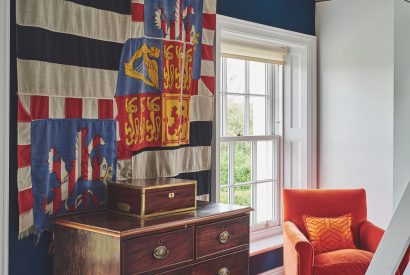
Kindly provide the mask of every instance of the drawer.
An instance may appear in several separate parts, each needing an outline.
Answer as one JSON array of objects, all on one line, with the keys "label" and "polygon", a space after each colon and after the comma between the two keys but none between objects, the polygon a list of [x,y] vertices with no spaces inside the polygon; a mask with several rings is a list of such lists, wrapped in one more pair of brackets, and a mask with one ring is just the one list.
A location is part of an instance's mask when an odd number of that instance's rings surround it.
[{"label": "drawer", "polygon": [[191,274],[196,275],[249,275],[248,266],[249,258],[249,254],[248,250],[238,252],[222,256],[218,258],[194,265],[195,266],[188,267],[166,272],[160,274],[173,275],[187,275]]},{"label": "drawer", "polygon": [[242,217],[220,222],[210,224],[196,227],[196,252],[197,258],[203,257],[224,251],[226,250],[245,245],[249,245],[249,215],[247,215]]},{"label": "drawer", "polygon": [[205,262],[193,267],[192,274],[199,275],[228,275],[226,274],[235,275],[249,275],[248,267],[249,255],[248,249],[244,251],[223,256],[211,261]]},{"label": "drawer", "polygon": [[139,238],[123,241],[123,254],[124,274],[137,274],[189,261],[193,260],[193,229],[191,228],[171,232],[142,238]]}]

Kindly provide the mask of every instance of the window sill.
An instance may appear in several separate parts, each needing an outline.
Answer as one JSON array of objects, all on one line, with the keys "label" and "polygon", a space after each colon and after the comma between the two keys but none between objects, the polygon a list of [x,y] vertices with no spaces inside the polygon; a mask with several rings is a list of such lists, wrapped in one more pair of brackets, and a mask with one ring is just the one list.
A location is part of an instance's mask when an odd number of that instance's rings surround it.
[{"label": "window sill", "polygon": [[250,239],[250,257],[254,256],[273,250],[283,247],[283,241],[282,226],[270,229],[266,230],[262,232],[252,232]]}]

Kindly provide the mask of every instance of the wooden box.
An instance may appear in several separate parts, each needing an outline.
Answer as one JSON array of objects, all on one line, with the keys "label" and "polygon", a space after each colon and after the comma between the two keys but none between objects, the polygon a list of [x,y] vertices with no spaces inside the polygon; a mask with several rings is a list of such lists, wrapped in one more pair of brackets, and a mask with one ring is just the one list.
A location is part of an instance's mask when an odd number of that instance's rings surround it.
[{"label": "wooden box", "polygon": [[159,178],[161,179],[131,180],[119,181],[108,184],[108,208],[111,210],[134,216],[141,218],[149,217],[179,212],[196,209],[196,181],[192,180],[187,180],[168,178]]}]

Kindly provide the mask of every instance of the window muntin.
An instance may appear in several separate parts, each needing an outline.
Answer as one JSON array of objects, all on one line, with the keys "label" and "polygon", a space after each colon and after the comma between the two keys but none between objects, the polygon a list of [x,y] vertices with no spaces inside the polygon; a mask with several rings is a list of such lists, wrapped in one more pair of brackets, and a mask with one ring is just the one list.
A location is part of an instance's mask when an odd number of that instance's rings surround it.
[{"label": "window muntin", "polygon": [[266,226],[279,225],[279,210],[277,205],[280,188],[278,169],[280,138],[275,133],[275,126],[278,102],[276,98],[281,98],[278,84],[281,80],[281,73],[282,69],[280,65],[222,57],[221,62],[220,123],[219,151],[220,169],[219,174],[220,202],[254,207],[255,211],[251,213],[251,223],[254,228],[265,228]]}]

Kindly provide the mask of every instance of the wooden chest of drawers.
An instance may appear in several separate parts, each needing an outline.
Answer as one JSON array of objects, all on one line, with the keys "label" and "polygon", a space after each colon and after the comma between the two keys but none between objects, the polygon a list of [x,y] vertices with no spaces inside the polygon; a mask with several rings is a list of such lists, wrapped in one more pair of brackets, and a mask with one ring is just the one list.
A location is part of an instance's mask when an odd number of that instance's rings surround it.
[{"label": "wooden chest of drawers", "polygon": [[122,215],[107,211],[69,216],[56,220],[55,237],[54,274],[68,274],[72,275],[101,274],[194,274],[237,275],[248,274],[249,234],[249,214],[251,208],[212,203],[198,202],[198,209],[171,215],[141,219]]}]

